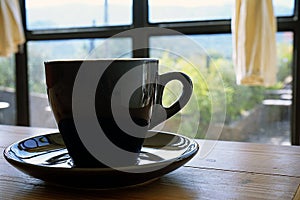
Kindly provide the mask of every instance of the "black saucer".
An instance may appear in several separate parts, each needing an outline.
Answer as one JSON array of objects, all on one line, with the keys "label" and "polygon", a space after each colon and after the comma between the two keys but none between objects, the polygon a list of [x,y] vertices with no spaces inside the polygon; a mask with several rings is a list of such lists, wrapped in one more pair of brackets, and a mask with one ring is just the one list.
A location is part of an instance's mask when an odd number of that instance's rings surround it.
[{"label": "black saucer", "polygon": [[[193,140],[186,137],[175,134],[164,132],[158,132],[155,136],[145,139],[143,147],[136,164],[131,166],[114,169],[108,168],[79,168],[74,166],[72,160],[69,156],[61,136],[59,133],[46,134],[33,137],[17,142],[8,147],[4,151],[4,158],[12,165],[23,172],[37,178],[53,184],[69,187],[95,189],[112,188],[136,185],[145,183],[158,178],[180,167],[190,160],[197,152],[199,148],[198,144]],[[149,131],[151,135],[155,131]]]}]

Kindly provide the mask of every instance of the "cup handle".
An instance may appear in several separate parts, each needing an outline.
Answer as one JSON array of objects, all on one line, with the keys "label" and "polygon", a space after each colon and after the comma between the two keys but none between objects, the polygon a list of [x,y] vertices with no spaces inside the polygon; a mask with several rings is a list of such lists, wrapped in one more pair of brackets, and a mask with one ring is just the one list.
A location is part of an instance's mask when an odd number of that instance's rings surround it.
[{"label": "cup handle", "polygon": [[[188,102],[192,94],[193,89],[193,85],[191,79],[185,74],[181,72],[169,72],[171,73],[166,73],[158,76],[157,92],[156,97],[155,104],[153,108],[151,120],[150,125],[150,129],[158,125],[171,117],[181,110]],[[176,80],[180,81],[183,86],[182,93],[178,100],[175,102],[169,107],[164,107],[162,104],[162,99],[164,90],[167,83],[174,80]]]}]

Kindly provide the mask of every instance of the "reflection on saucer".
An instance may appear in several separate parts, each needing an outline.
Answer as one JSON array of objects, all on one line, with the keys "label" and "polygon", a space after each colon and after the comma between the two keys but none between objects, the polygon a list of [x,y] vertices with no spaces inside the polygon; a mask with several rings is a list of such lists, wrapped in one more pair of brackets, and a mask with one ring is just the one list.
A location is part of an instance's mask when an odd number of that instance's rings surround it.
[{"label": "reflection on saucer", "polygon": [[197,142],[185,137],[170,133],[149,131],[153,136],[146,139],[141,152],[135,165],[125,167],[131,172],[121,171],[121,168],[117,169],[105,168],[81,168],[75,167],[66,149],[61,136],[59,133],[46,134],[26,139],[11,145],[5,149],[4,156],[10,164],[22,171],[32,176],[54,184],[69,187],[92,188],[106,188],[127,186],[139,184],[158,178],[180,167],[190,160],[197,152],[199,148]]}]

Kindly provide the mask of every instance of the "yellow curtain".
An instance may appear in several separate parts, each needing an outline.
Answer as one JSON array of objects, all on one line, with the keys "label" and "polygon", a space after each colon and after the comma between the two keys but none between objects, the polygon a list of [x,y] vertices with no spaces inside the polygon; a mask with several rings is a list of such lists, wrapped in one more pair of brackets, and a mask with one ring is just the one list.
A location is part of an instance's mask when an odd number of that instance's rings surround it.
[{"label": "yellow curtain", "polygon": [[18,51],[18,46],[23,44],[25,41],[24,30],[23,30],[21,13],[20,12],[20,8],[19,1],[17,0],[0,0],[0,56],[8,56]]},{"label": "yellow curtain", "polygon": [[234,14],[232,18],[233,51],[233,61],[235,68],[237,84],[248,85],[255,85],[270,86],[276,83],[277,69],[276,38],[276,32],[277,28],[276,23],[276,18],[274,15],[272,0],[235,0],[235,7]]}]

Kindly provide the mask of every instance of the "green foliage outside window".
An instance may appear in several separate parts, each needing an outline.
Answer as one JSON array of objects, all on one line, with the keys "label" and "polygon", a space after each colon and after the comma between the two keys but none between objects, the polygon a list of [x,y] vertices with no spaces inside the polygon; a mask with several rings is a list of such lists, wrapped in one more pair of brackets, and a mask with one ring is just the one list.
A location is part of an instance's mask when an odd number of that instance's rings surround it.
[{"label": "green foliage outside window", "polygon": [[0,86],[6,88],[15,88],[15,67],[13,56],[11,57],[4,57],[0,58]]},{"label": "green foliage outside window", "polygon": [[[205,67],[200,68],[198,72],[190,66],[191,65],[181,58],[175,59],[166,53],[161,56],[160,61],[165,66],[173,66],[175,70],[183,71],[192,78],[194,86],[194,95],[197,96],[197,102],[193,104],[189,104],[186,109],[183,110],[183,117],[187,120],[182,120],[183,125],[182,130],[188,133],[191,129],[189,119],[194,120],[200,114],[198,132],[198,137],[203,137],[211,119],[212,112],[215,112],[215,116],[218,116],[218,106],[222,107],[226,106],[226,112],[225,125],[229,125],[240,119],[245,112],[249,111],[262,104],[262,102],[266,97],[267,90],[274,90],[281,89],[288,86],[289,82],[286,81],[291,77],[292,53],[292,44],[278,44],[278,64],[279,68],[278,75],[278,80],[277,84],[271,87],[236,85],[235,75],[232,62],[231,60],[217,54],[209,54],[214,55],[209,58],[202,58],[202,63],[198,62],[199,65],[204,65]],[[172,87],[171,83],[169,86],[169,94],[166,93],[165,104],[169,105],[176,99],[172,93],[179,87],[175,85]],[[223,93],[225,91],[226,98],[226,102],[218,102],[216,107],[215,105],[212,111],[211,96],[217,97]],[[179,115],[177,115],[170,126],[176,126],[176,123],[179,123]],[[217,73],[220,73],[223,81],[224,82],[216,81]],[[208,88],[205,83],[210,82],[212,87]],[[210,94],[214,92],[214,96]],[[203,63],[204,60],[207,63]],[[199,76],[199,71],[201,75]]]},{"label": "green foliage outside window", "polygon": [[[225,124],[229,125],[242,117],[243,113],[252,109],[261,104],[266,94],[266,90],[275,89],[279,89],[286,87],[290,84],[292,64],[292,44],[282,43],[278,43],[278,64],[279,68],[278,77],[278,84],[270,88],[241,86],[236,84],[235,80],[235,76],[231,59],[215,53],[210,53],[211,57],[208,58],[204,56],[190,59],[195,61],[199,66],[203,66],[200,70],[190,67],[191,64],[181,58],[175,58],[167,53],[163,53],[160,58],[160,63],[176,71],[182,71],[189,75],[192,79],[194,84],[194,96],[197,97],[196,100],[190,102],[182,112],[183,120],[181,128],[183,132],[193,132],[190,121],[196,120],[200,121],[198,132],[198,137],[202,137],[205,132],[206,128],[210,121],[213,111],[218,117],[219,108],[226,106],[226,113]],[[32,48],[30,51],[29,67],[30,71],[30,79],[29,84],[31,92],[40,93],[45,93],[45,86],[43,62],[52,52],[47,48],[43,51],[37,51]],[[7,88],[15,88],[15,70],[13,58],[0,58],[0,86]],[[164,104],[169,105],[174,102],[180,93],[180,85],[176,84],[171,84],[167,86],[169,89],[164,96]],[[217,97],[225,92],[226,96],[226,102],[216,100],[217,104],[212,111],[211,100],[212,96]],[[179,115],[177,115],[171,120],[171,126],[178,123]],[[215,78],[219,72],[222,78],[222,82],[216,81]],[[210,83],[211,88],[208,89],[207,82]]]}]

